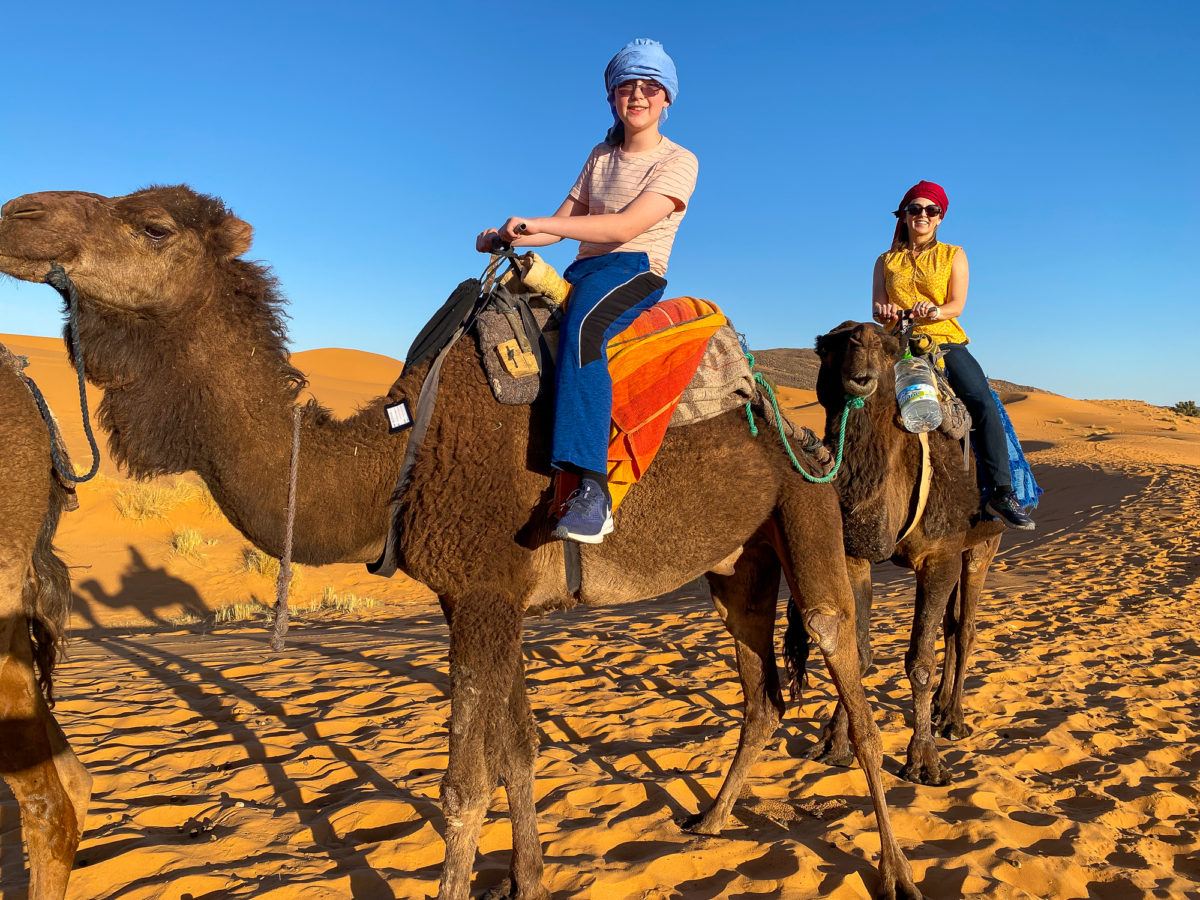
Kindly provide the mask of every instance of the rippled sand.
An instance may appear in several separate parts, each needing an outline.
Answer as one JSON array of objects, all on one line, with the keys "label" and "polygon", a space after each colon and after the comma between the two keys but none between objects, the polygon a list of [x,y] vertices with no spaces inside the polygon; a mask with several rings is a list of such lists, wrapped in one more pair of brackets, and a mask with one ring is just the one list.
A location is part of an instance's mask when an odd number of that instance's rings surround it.
[{"label": "rippled sand", "polygon": [[[908,738],[909,689],[901,667],[911,614],[912,576],[888,565],[877,567],[876,668],[867,681],[885,743],[888,794],[899,839],[929,897],[1179,897],[1200,894],[1200,699],[1200,425],[1132,401],[1085,402],[1032,392],[1009,406],[1047,492],[1035,535],[1006,538],[985,595],[967,705],[973,736],[942,747],[955,781],[942,789],[913,785],[896,778]],[[414,583],[368,581],[346,566],[311,572],[311,583],[378,593],[375,608],[299,620],[284,655],[270,657],[261,624],[171,626],[181,602],[209,610],[255,585],[252,577],[173,561],[155,527],[123,522],[109,511],[114,482],[64,522],[66,551],[101,588],[79,591],[76,639],[59,677],[59,719],[96,781],[93,803],[69,895],[76,898],[421,897],[434,893],[442,854],[438,783],[446,760],[447,630],[433,599]],[[769,745],[724,836],[696,839],[675,824],[713,797],[736,743],[741,701],[730,643],[701,587],[692,585],[664,598],[623,607],[558,613],[528,623],[529,684],[542,738],[536,793],[549,885],[557,897],[860,897],[872,888],[878,845],[861,772],[799,760],[831,706],[830,687],[818,662],[808,692]],[[502,791],[481,840],[477,888],[496,884],[506,872],[511,841]],[[6,897],[24,883],[15,804],[0,790],[0,887]],[[814,420],[810,394],[794,390],[783,398],[800,420]]]}]

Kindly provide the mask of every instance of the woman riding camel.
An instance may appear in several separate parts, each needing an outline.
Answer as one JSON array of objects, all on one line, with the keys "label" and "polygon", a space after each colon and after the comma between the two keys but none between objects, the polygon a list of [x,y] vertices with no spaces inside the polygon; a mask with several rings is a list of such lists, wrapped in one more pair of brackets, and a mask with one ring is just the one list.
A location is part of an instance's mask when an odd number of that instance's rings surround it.
[{"label": "woman riding camel", "polygon": [[967,257],[962,247],[938,242],[937,231],[948,209],[948,197],[942,186],[923,180],[907,191],[894,214],[898,218],[891,249],[880,255],[873,270],[873,319],[888,326],[897,322],[902,311],[911,311],[915,321],[914,333],[929,335],[944,353],[945,370],[951,386],[970,412],[980,462],[985,509],[1014,529],[1029,530],[1036,527],[1013,490],[1004,420],[982,369],[967,348],[968,338],[958,321],[966,302],[969,278]]},{"label": "woman riding camel", "polygon": [[612,385],[606,355],[607,341],[663,296],[669,254],[697,179],[697,157],[660,133],[659,126],[679,92],[675,65],[659,42],[638,38],[622,48],[607,65],[603,79],[614,121],[604,141],[593,148],[566,199],[551,217],[509,217],[500,229],[488,229],[477,236],[477,250],[490,253],[497,238],[516,246],[545,246],[566,238],[580,241],[578,256],[563,274],[572,287],[560,333],[552,465],[557,469],[577,473],[581,480],[553,534],[559,538],[595,544],[614,529],[607,483],[607,456],[612,410]]}]

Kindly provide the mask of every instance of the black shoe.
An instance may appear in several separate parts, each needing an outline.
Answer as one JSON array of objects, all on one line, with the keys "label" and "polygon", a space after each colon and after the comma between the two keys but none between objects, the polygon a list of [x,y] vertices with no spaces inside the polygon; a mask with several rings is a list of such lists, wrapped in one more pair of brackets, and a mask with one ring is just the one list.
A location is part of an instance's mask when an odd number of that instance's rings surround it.
[{"label": "black shoe", "polygon": [[990,497],[985,506],[986,511],[1003,521],[1005,525],[1013,529],[1025,531],[1034,530],[1036,526],[1031,517],[1024,511],[1012,490],[998,491]]}]

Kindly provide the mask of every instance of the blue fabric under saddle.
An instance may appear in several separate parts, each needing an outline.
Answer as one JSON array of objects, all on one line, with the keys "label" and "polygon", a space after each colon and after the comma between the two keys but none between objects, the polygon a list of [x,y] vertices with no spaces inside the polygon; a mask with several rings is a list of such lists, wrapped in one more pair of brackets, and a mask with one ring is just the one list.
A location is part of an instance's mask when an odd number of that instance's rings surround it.
[{"label": "blue fabric under saddle", "polygon": [[992,391],[992,396],[997,406],[1005,430],[1012,485],[1013,490],[1020,504],[1027,508],[1036,508],[1043,492],[1036,480],[1018,439],[1013,425],[1002,402],[996,392]]}]

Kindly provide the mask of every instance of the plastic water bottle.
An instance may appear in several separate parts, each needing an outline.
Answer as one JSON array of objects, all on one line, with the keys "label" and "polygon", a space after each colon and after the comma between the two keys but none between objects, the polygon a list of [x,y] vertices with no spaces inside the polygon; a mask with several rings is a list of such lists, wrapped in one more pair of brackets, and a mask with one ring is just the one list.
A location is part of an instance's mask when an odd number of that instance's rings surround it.
[{"label": "plastic water bottle", "polygon": [[928,362],[923,359],[907,355],[895,364],[895,383],[897,400],[903,425],[910,432],[921,433],[933,430],[941,424],[942,414],[934,372]]}]

